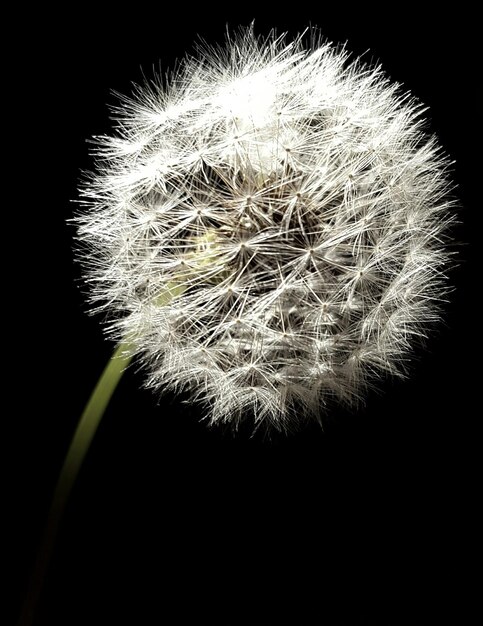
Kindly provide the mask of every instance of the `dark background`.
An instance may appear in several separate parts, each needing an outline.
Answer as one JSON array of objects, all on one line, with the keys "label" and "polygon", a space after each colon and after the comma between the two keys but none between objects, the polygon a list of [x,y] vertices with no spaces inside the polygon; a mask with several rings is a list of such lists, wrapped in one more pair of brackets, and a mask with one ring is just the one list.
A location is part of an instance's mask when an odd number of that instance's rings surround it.
[{"label": "dark background", "polygon": [[460,2],[450,14],[441,9],[423,16],[416,5],[387,6],[343,5],[310,9],[266,5],[264,11],[244,4],[227,8],[136,3],[127,7],[82,5],[64,14],[44,8],[27,16],[31,34],[26,35],[24,19],[9,25],[22,41],[21,79],[29,97],[17,102],[29,135],[20,148],[32,175],[17,195],[22,251],[28,267],[19,271],[18,282],[28,279],[24,306],[12,316],[21,318],[26,347],[8,365],[16,385],[8,420],[14,432],[5,439],[6,452],[14,452],[5,477],[9,496],[7,546],[7,622],[14,623],[59,470],[81,410],[113,348],[103,337],[100,320],[87,316],[78,267],[72,261],[73,228],[65,223],[72,214],[80,170],[92,167],[87,137],[110,132],[108,103],[116,103],[111,90],[125,93],[160,66],[164,72],[191,47],[198,34],[210,42],[222,42],[226,26],[246,25],[255,18],[255,30],[264,35],[272,28],[295,35],[310,24],[320,27],[329,40],[346,45],[355,54],[381,62],[392,79],[402,83],[430,107],[430,127],[455,162],[454,177],[461,202],[460,225],[455,229],[460,267],[450,273],[455,290],[445,312],[445,322],[417,355],[411,380],[384,384],[382,393],[369,395],[366,407],[356,414],[336,410],[326,419],[324,433],[315,423],[288,437],[209,429],[199,421],[198,409],[168,394],[159,399],[142,388],[142,375],[131,369],[124,378],[100,426],[69,502],[38,612],[37,626],[116,624],[122,619],[133,624],[311,625],[344,626],[380,625],[474,624],[481,618],[474,610],[476,584],[470,570],[474,566],[477,493],[476,381],[480,279],[475,285],[476,195],[482,179],[474,164],[474,145],[480,132],[481,98],[477,98],[476,60],[481,51],[473,33],[477,17]]}]

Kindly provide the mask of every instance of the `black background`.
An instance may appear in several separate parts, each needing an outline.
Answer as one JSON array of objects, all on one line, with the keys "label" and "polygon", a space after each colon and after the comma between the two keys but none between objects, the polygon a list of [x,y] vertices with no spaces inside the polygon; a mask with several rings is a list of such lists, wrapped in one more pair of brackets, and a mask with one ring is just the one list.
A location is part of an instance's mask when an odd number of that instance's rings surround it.
[{"label": "black background", "polygon": [[12,315],[21,319],[25,344],[8,363],[16,386],[7,422],[15,427],[4,446],[15,454],[6,474],[13,531],[6,535],[13,557],[8,566],[7,623],[15,619],[61,463],[82,408],[113,348],[103,338],[100,320],[87,315],[78,269],[72,261],[73,227],[65,223],[72,214],[80,170],[92,167],[87,138],[110,131],[108,103],[116,103],[111,90],[126,93],[161,66],[164,72],[191,47],[198,34],[210,42],[222,42],[226,28],[255,22],[255,31],[265,35],[273,26],[294,36],[310,24],[320,27],[328,39],[346,45],[355,54],[381,62],[392,79],[402,83],[430,107],[430,127],[455,162],[453,175],[461,202],[460,225],[455,231],[460,267],[450,272],[455,291],[445,311],[445,321],[418,354],[410,381],[387,383],[381,393],[369,395],[366,407],[356,414],[336,410],[326,419],[324,432],[314,423],[287,437],[208,429],[199,419],[198,409],[168,394],[158,399],[142,388],[142,375],[131,368],[124,378],[100,426],[69,502],[38,612],[38,625],[131,624],[315,625],[380,625],[473,624],[479,621],[473,605],[477,484],[476,392],[480,281],[476,280],[476,201],[481,175],[474,164],[482,111],[475,78],[479,48],[473,34],[477,17],[460,4],[450,13],[441,8],[423,15],[416,5],[359,6],[342,5],[312,9],[266,5],[263,10],[241,4],[230,8],[136,3],[129,6],[77,7],[64,14],[46,8],[28,16],[31,35],[26,36],[23,21],[10,25],[24,42],[20,72],[28,97],[17,102],[28,132],[20,147],[29,175],[17,194],[22,264],[16,282],[24,284],[25,304]]}]

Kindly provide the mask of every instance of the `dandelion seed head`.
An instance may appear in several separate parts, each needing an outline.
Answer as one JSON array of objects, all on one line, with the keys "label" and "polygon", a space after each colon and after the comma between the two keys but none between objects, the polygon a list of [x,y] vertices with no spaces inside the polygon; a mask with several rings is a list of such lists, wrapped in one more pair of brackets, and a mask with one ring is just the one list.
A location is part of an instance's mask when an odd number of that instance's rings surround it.
[{"label": "dandelion seed head", "polygon": [[193,398],[204,403],[209,423],[237,423],[247,416],[284,430],[309,415],[320,418],[334,400],[355,406],[363,397],[366,387],[383,374],[403,375],[415,340],[422,337],[438,315],[438,303],[447,289],[444,269],[449,257],[444,237],[453,212],[447,160],[434,137],[425,134],[421,105],[386,78],[380,69],[349,60],[347,53],[316,38],[305,48],[303,36],[290,43],[273,35],[262,41],[249,28],[227,41],[225,48],[188,58],[168,84],[145,84],[117,107],[117,126],[112,136],[97,138],[97,169],[81,189],[83,207],[77,218],[81,255],[94,309],[108,317],[108,332],[118,340],[129,336],[147,370],[147,385],[157,388],[190,389]]}]

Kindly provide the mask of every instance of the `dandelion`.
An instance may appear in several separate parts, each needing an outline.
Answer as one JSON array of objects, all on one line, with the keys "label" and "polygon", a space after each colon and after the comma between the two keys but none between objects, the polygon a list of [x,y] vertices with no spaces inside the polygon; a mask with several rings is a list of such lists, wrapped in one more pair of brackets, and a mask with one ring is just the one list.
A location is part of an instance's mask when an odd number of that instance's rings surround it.
[{"label": "dandelion", "polygon": [[[131,349],[148,368],[147,385],[156,389],[190,389],[193,399],[203,401],[209,423],[238,423],[245,415],[283,430],[307,415],[321,416],[334,399],[353,405],[360,400],[367,385],[383,374],[404,374],[411,347],[437,316],[437,304],[445,290],[444,263],[449,259],[443,236],[451,215],[446,161],[434,137],[425,135],[421,105],[386,78],[379,67],[369,67],[319,39],[305,49],[302,37],[289,44],[282,38],[257,39],[249,28],[219,50],[210,50],[199,59],[188,58],[166,86],[157,83],[140,87],[132,99],[124,98],[117,110],[117,132],[111,137],[97,137],[98,169],[81,191],[85,208],[77,218],[91,300],[110,320],[108,331],[118,342],[128,337]],[[176,285],[176,297],[165,298]]]},{"label": "dandelion", "polygon": [[257,38],[250,27],[228,41],[224,49],[206,48],[198,58],[188,57],[166,84],[159,81],[139,87],[133,97],[120,99],[115,135],[97,138],[97,169],[81,189],[82,208],[76,217],[80,250],[93,309],[105,315],[108,333],[119,345],[82,416],[61,472],[20,624],[30,624],[65,503],[104,410],[127,363],[136,354],[147,370],[147,386],[157,389],[189,390],[194,401],[202,401],[209,424],[229,423],[235,426],[250,415],[256,423],[286,430],[310,415],[320,420],[334,400],[354,406],[364,397],[365,389],[382,375],[404,375],[413,345],[438,317],[438,306],[447,289],[444,269],[449,259],[445,236],[454,206],[447,171],[449,163],[434,137],[425,134],[422,105],[387,79],[380,68],[368,66],[313,35],[311,45],[305,48],[303,36],[288,44],[284,37]]}]

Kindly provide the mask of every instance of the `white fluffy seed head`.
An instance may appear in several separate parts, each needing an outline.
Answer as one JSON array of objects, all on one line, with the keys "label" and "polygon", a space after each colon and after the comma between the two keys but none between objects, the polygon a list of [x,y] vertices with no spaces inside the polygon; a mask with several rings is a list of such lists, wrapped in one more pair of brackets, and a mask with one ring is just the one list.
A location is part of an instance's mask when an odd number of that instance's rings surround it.
[{"label": "white fluffy seed head", "polygon": [[[149,372],[148,385],[158,388],[190,389],[195,399],[204,401],[210,423],[238,423],[245,415],[283,429],[309,414],[321,417],[331,398],[354,404],[376,374],[401,374],[414,338],[424,336],[425,329],[437,316],[437,304],[445,290],[444,266],[448,259],[444,236],[453,208],[446,171],[448,165],[435,140],[422,132],[421,106],[385,78],[380,69],[349,61],[346,53],[319,40],[305,49],[302,37],[291,43],[274,36],[262,41],[249,29],[227,42],[225,49],[205,51],[198,59],[188,58],[167,85],[157,83],[140,87],[133,98],[121,100],[115,136],[98,138],[98,169],[81,188],[84,208],[77,217],[82,259],[93,303],[111,320],[107,330],[118,340],[128,335]],[[175,286],[177,296],[166,305],[166,293]]]}]

